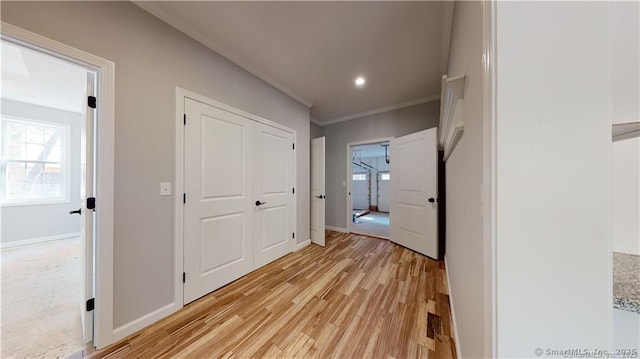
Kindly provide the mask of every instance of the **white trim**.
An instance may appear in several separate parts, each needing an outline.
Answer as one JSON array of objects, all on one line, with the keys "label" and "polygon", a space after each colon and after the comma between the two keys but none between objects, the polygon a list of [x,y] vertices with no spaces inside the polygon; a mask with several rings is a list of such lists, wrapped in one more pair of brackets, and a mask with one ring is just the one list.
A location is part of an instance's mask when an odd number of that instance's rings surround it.
[{"label": "white trim", "polygon": [[309,239],[302,242],[303,243],[296,244],[296,245],[293,251],[295,252],[300,250],[306,247],[307,246],[311,243],[311,239]]},{"label": "white trim", "polygon": [[485,303],[483,311],[484,315],[484,357],[498,357],[497,312],[497,176],[497,114],[496,110],[497,94],[496,79],[497,75],[496,52],[496,3],[492,1],[482,1],[483,19],[483,140],[483,182],[482,186],[483,230],[484,293]]},{"label": "white trim", "polygon": [[455,313],[451,286],[450,281],[450,275],[448,270],[449,268],[447,261],[447,257],[446,254],[444,258],[445,266],[445,271],[447,279],[447,286],[449,295],[449,304],[451,312],[453,331],[457,357],[462,358],[460,346],[459,336],[457,323]]},{"label": "white trim", "polygon": [[98,105],[97,110],[98,119],[97,124],[97,141],[94,147],[97,153],[96,170],[97,174],[96,195],[98,207],[96,213],[96,269],[95,278],[96,298],[94,344],[99,349],[114,342],[115,334],[113,328],[113,243],[114,171],[114,133],[115,111],[115,63],[64,44],[4,22],[1,22],[2,39],[41,51],[77,64],[96,72],[98,77],[97,86]]},{"label": "white trim", "polygon": [[[176,128],[175,139],[176,143],[175,154],[175,170],[174,233],[174,279],[174,296],[175,312],[184,306],[184,288],[182,280],[182,274],[184,270],[184,210],[182,194],[184,193],[184,131],[185,99],[189,98],[234,114],[293,134],[293,143],[297,145],[297,134],[296,130],[220,102],[176,86],[176,120],[175,124]],[[293,207],[293,232],[298,234],[297,223],[297,193],[295,193],[292,203]],[[293,150],[293,184],[297,188],[297,152]],[[296,240],[292,237],[289,241],[290,252],[297,250]],[[156,317],[158,321],[162,317]]]},{"label": "white trim", "polygon": [[352,187],[353,166],[352,161],[352,147],[357,145],[374,144],[384,142],[390,142],[396,137],[385,137],[381,138],[361,141],[350,142],[346,144],[346,162],[347,166],[346,185],[347,183],[346,200],[347,209],[346,216],[346,226],[345,233],[351,233],[351,225],[352,221],[353,205],[351,197]]},{"label": "white trim", "polygon": [[176,99],[175,146],[175,156],[174,161],[175,165],[174,208],[174,295],[173,303],[180,303],[180,308],[184,307],[184,286],[182,274],[184,271],[184,205],[183,201],[184,185],[184,145],[185,127],[184,123],[185,107],[185,98],[188,97],[186,90],[176,87],[175,93]]},{"label": "white trim", "polygon": [[321,122],[311,121],[321,126],[328,125],[359,118],[372,115],[408,107],[425,103],[436,101],[440,99],[440,94],[435,94],[430,96],[424,97],[409,101],[397,104],[382,107],[366,111],[343,116],[329,120]]},{"label": "white trim", "polygon": [[[186,97],[209,105],[240,116],[280,129],[286,132],[294,133],[294,143],[296,139],[296,131],[279,123],[272,121],[234,107],[198,94],[176,86],[176,93],[180,96]],[[180,112],[179,114],[178,123],[183,120],[182,116],[184,112]]]},{"label": "white trim", "polygon": [[177,307],[176,303],[171,303],[167,305],[158,309],[135,320],[114,329],[113,333],[114,337],[119,340],[144,328],[147,326],[156,322],[175,312]]},{"label": "white trim", "polygon": [[[65,145],[62,149],[62,157],[65,158],[59,162],[64,171],[64,194],[63,198],[57,198],[47,199],[43,198],[11,200],[0,201],[0,207],[29,206],[71,203],[71,166],[72,138],[71,124],[63,122],[50,121],[31,118],[21,116],[7,115],[2,115],[0,126],[4,127],[4,121],[20,122],[29,124],[53,127],[61,127],[65,129],[64,138]],[[4,162],[26,162],[47,164],[56,162],[43,160],[1,160]],[[5,196],[4,189],[0,189],[0,197]]]},{"label": "white trim", "polygon": [[313,117],[310,117],[310,122],[315,124],[319,126],[323,126],[324,125]]},{"label": "white trim", "polygon": [[134,4],[166,23],[170,25],[205,46],[259,78],[309,108],[314,105],[312,102],[303,97],[261,72],[224,49],[218,44],[212,41],[208,36],[204,35],[184,22],[174,20],[174,18],[163,10],[157,7],[153,2],[143,1],[133,1]]},{"label": "white trim", "polygon": [[[5,207],[28,206],[41,206],[61,204],[67,204],[71,203],[70,197],[66,199],[59,199],[48,201],[42,200],[32,201],[8,202],[0,203],[0,208]],[[23,161],[26,162],[32,162],[30,161]]]},{"label": "white trim", "polygon": [[347,229],[346,228],[336,227],[326,225],[325,228],[325,229],[337,232],[344,233],[348,233]]},{"label": "white trim", "polygon": [[72,233],[68,233],[49,236],[40,237],[22,240],[8,242],[0,243],[0,249],[14,248],[15,247],[23,246],[42,243],[52,241],[67,239],[76,237],[80,237],[81,233],[79,232],[74,232]]},{"label": "white trim", "polygon": [[439,131],[438,140],[440,148],[444,150],[444,156],[443,160],[446,161],[461,138],[464,130],[463,102],[464,98],[465,82],[465,75],[450,77],[442,75],[442,88],[440,114]]}]

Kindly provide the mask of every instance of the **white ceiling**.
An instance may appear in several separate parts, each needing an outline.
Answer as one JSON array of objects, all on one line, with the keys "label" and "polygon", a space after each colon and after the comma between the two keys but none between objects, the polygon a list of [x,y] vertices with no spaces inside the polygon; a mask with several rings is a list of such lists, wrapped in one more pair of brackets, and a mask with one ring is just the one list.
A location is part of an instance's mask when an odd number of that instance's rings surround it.
[{"label": "white ceiling", "polygon": [[[135,3],[139,6],[209,47],[300,101],[311,107],[311,115],[315,122],[321,124],[351,117],[355,114],[423,102],[439,98],[441,77],[446,66],[452,5],[446,2],[230,2],[153,1]],[[354,80],[359,75],[366,77],[367,85],[360,89],[355,87]]]},{"label": "white ceiling", "polygon": [[75,112],[82,112],[82,108],[86,91],[87,71],[77,66],[62,60],[25,48],[2,41],[0,47],[2,61],[0,65],[1,86],[0,97],[7,99]]},{"label": "white ceiling", "polygon": [[[361,158],[381,157],[385,156],[385,147],[382,146],[383,143],[376,144],[364,145],[352,146],[352,153],[358,153]],[[387,142],[383,144],[390,144]],[[387,153],[389,153],[388,151],[387,149]]]}]

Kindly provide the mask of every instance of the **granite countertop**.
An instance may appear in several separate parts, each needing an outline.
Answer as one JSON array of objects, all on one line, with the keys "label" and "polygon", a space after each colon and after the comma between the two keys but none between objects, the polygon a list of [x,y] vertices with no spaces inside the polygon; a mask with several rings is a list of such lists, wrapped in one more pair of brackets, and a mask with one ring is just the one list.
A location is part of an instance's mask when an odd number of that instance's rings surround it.
[{"label": "granite countertop", "polygon": [[617,309],[638,313],[640,314],[640,255],[636,255],[632,254],[613,252],[613,307]]}]

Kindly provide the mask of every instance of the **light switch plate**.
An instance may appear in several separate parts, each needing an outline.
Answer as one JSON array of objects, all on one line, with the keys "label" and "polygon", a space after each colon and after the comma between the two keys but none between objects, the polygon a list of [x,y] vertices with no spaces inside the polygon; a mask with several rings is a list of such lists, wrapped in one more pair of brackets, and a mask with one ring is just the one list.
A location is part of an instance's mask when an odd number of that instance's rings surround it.
[{"label": "light switch plate", "polygon": [[160,184],[160,195],[163,196],[170,196],[171,194],[171,183],[169,182],[164,182]]}]

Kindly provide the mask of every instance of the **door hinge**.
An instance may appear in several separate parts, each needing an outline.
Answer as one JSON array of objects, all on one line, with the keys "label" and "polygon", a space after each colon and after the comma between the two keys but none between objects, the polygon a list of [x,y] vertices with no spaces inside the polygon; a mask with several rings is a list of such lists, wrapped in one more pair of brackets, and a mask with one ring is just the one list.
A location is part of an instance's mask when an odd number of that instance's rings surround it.
[{"label": "door hinge", "polygon": [[295,143],[292,144],[292,149],[295,150]]},{"label": "door hinge", "polygon": [[97,98],[93,96],[88,96],[88,107],[93,108],[95,109],[97,105]]},{"label": "door hinge", "polygon": [[186,272],[183,272],[182,280],[184,284],[185,282],[186,284]]},{"label": "door hinge", "polygon": [[92,298],[86,301],[86,311],[93,311],[95,307],[95,298]]},{"label": "door hinge", "polygon": [[186,204],[186,193],[183,193],[183,203]]},{"label": "door hinge", "polygon": [[295,232],[293,232],[292,236],[295,240]]},{"label": "door hinge", "polygon": [[95,203],[96,201],[94,197],[89,197],[85,200],[87,201],[86,204],[87,209],[91,209],[95,211],[96,204]]},{"label": "door hinge", "polygon": [[185,115],[184,113],[183,119],[184,125],[186,125],[187,119],[186,113]]},{"label": "door hinge", "polygon": [[292,193],[295,194],[295,188],[292,188]]}]

